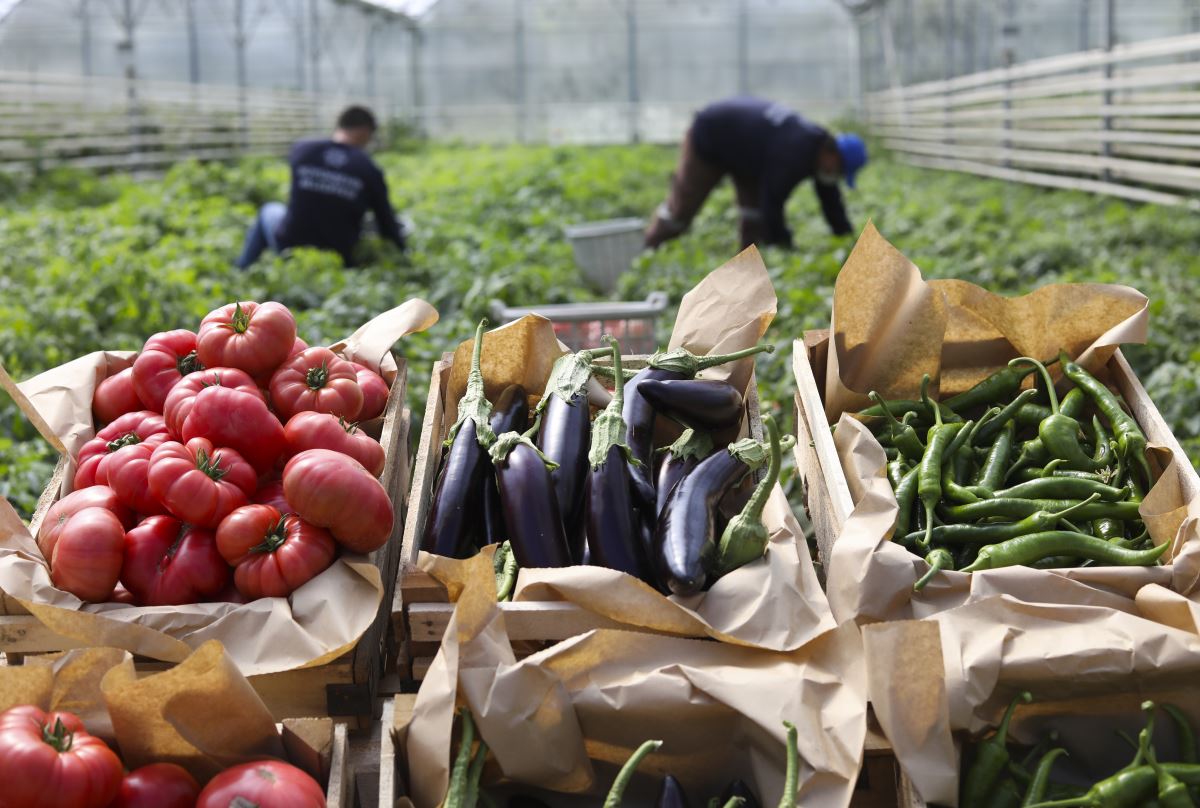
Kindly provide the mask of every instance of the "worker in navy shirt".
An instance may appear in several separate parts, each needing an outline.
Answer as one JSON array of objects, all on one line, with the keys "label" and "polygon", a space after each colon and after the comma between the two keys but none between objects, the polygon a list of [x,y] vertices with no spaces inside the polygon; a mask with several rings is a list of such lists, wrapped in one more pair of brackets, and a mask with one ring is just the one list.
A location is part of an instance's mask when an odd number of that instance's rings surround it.
[{"label": "worker in navy shirt", "polygon": [[337,127],[331,138],[299,141],[290,150],[291,184],[288,204],[273,202],[263,205],[248,232],[237,266],[243,269],[253,264],[267,248],[277,252],[293,247],[308,246],[335,251],[349,265],[353,249],[360,237],[364,213],[371,210],[379,233],[403,249],[404,240],[389,200],[384,174],[364,150],[378,129],[374,116],[364,107],[350,106],[338,118]]},{"label": "worker in navy shirt", "polygon": [[863,139],[853,134],[834,135],[780,104],[748,96],[739,96],[711,104],[698,113],[684,139],[680,159],[666,200],[657,210],[645,235],[645,245],[651,249],[685,232],[715,186],[727,175],[732,177],[738,206],[742,247],[755,243],[790,247],[793,239],[784,217],[786,201],[796,186],[811,177],[825,218],[834,234],[842,235],[851,232],[838,184],[843,179],[853,189],[857,172],[868,161]]}]

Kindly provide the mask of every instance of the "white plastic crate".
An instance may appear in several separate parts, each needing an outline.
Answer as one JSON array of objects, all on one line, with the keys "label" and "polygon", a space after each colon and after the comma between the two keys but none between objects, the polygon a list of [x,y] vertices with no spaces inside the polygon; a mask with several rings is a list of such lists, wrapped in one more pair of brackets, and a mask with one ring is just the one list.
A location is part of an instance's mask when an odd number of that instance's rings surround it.
[{"label": "white plastic crate", "polygon": [[639,218],[624,218],[565,226],[564,231],[572,245],[577,264],[586,281],[600,292],[610,293],[615,290],[620,276],[629,269],[634,259],[643,249],[645,222]]}]

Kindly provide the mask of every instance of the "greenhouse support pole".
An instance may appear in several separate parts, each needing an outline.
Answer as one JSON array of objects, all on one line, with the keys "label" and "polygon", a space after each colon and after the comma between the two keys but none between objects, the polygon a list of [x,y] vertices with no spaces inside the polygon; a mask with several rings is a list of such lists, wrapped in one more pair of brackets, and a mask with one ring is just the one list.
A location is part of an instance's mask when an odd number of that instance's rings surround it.
[{"label": "greenhouse support pole", "polygon": [[376,37],[377,27],[375,23],[377,15],[370,12],[364,12],[367,23],[366,41],[364,50],[365,64],[365,80],[368,99],[374,104],[376,93]]},{"label": "greenhouse support pole", "polygon": [[[1016,0],[1006,0],[1005,7],[1005,21],[1001,31],[1004,41],[1003,61],[1005,73],[1003,107],[1004,111],[1003,126],[1006,133],[1012,128],[1012,119],[1011,115],[1012,107],[1012,89],[1011,68],[1015,62],[1017,37],[1018,29],[1016,19]],[[1005,153],[1012,148],[1012,142],[1007,136],[1002,142]],[[1012,160],[1006,156],[1004,163],[1005,168],[1012,166]]]},{"label": "greenhouse support pole", "polygon": [[526,75],[527,68],[525,6],[524,0],[514,0],[514,92],[516,104],[516,134],[518,142],[525,143],[528,138],[528,113]]},{"label": "greenhouse support pole", "polygon": [[1080,18],[1079,41],[1079,50],[1084,51],[1089,50],[1090,40],[1090,12],[1091,0],[1080,0]]},{"label": "greenhouse support pole", "polygon": [[636,143],[640,141],[639,122],[639,103],[637,37],[637,13],[636,0],[627,0],[627,51],[628,95],[630,138],[631,142]]},{"label": "greenhouse support pole", "polygon": [[945,26],[944,41],[944,59],[943,78],[948,80],[955,76],[956,69],[956,53],[955,30],[956,25],[955,14],[955,0],[945,0],[944,9]]},{"label": "greenhouse support pole", "polygon": [[81,53],[82,73],[86,76],[91,76],[93,72],[92,55],[91,21],[90,0],[80,0],[79,7],[79,13],[81,21]]},{"label": "greenhouse support pole", "polygon": [[312,99],[313,127],[320,127],[320,95],[321,89],[319,69],[321,56],[318,0],[309,0],[308,8],[309,12],[309,46],[310,78],[309,87]]},{"label": "greenhouse support pole", "polygon": [[190,83],[194,85],[198,84],[200,80],[200,61],[197,24],[195,9],[195,0],[184,0],[184,6],[187,32],[188,48],[189,76]]},{"label": "greenhouse support pole", "polygon": [[238,110],[240,141],[240,145],[243,152],[247,150],[249,143],[249,127],[247,97],[247,88],[248,82],[246,58],[246,50],[247,40],[245,28],[245,0],[234,0],[234,39],[236,62],[236,74],[238,89]]},{"label": "greenhouse support pole", "polygon": [[137,76],[136,69],[135,36],[137,21],[134,11],[132,0],[122,0],[119,24],[123,36],[116,45],[122,56],[126,85],[127,114],[131,147],[129,155],[130,163],[141,150],[140,139],[140,128],[138,119]]},{"label": "greenhouse support pole", "polygon": [[[1101,122],[1105,137],[1102,143],[1102,155],[1108,159],[1112,153],[1112,145],[1108,135],[1112,128],[1112,121],[1111,110],[1114,99],[1114,95],[1111,85],[1114,74],[1114,65],[1110,55],[1116,43],[1116,0],[1106,0],[1105,13],[1105,34],[1104,45],[1107,56],[1103,73],[1105,81],[1105,88],[1103,92],[1103,105],[1106,110]],[[1111,182],[1112,178],[1111,170],[1105,166],[1102,176],[1103,182]]]}]

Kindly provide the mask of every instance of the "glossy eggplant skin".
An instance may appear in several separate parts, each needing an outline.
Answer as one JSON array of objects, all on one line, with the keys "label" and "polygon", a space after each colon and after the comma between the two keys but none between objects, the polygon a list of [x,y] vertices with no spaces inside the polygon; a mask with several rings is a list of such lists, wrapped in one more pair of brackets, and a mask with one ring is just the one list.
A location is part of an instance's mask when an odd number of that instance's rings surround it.
[{"label": "glossy eggplant skin", "polygon": [[671,491],[678,482],[693,471],[701,461],[695,457],[678,458],[668,451],[658,471],[656,487],[656,518],[661,515]]},{"label": "glossy eggplant skin", "polygon": [[656,808],[691,808],[686,794],[678,780],[672,774],[667,774],[662,781],[656,803]]},{"label": "glossy eggplant skin", "polygon": [[647,504],[648,510],[656,507],[655,487],[651,477],[653,466],[653,443],[656,412],[649,402],[638,390],[640,384],[647,381],[683,380],[689,378],[680,372],[647,367],[630,377],[624,386],[624,401],[622,412],[627,428],[627,440],[633,458],[641,462],[642,466],[631,466],[630,473],[638,501]]},{"label": "glossy eggplant skin", "polygon": [[638,391],[657,413],[698,431],[716,431],[729,428],[740,423],[744,410],[743,395],[732,385],[723,381],[699,379],[675,379],[665,380],[647,379],[639,384]]},{"label": "glossy eggplant skin", "polygon": [[476,440],[476,425],[472,419],[464,421],[443,460],[436,484],[421,546],[422,550],[449,557],[462,558],[474,552],[477,543],[482,537],[484,527],[480,504],[483,493],[483,484],[489,463],[486,452]]},{"label": "glossy eggplant skin", "polygon": [[749,472],[749,467],[728,451],[720,451],[699,463],[696,468],[676,485],[669,495],[658,524],[655,540],[655,564],[659,583],[676,595],[688,595],[701,591],[707,583],[710,565],[716,552],[716,510],[721,497]]},{"label": "glossy eggplant skin", "polygon": [[719,804],[723,806],[731,799],[735,797],[742,797],[745,801],[742,808],[760,808],[760,804],[756,796],[746,783],[740,779],[736,779],[729,784],[723,792],[719,800]]},{"label": "glossy eggplant skin", "polygon": [[[501,394],[494,405],[489,422],[495,435],[499,435],[509,431],[522,432],[527,428],[529,411],[526,392],[521,385],[508,385]],[[484,529],[480,547],[504,541],[507,537],[506,528],[494,471],[489,462],[483,486]]]},{"label": "glossy eggplant skin", "polygon": [[635,512],[630,481],[629,467],[620,448],[614,445],[609,448],[604,461],[599,467],[590,469],[585,486],[585,515],[591,564],[620,570],[645,581],[653,580],[644,547],[638,518]]},{"label": "glossy eggplant skin", "polygon": [[538,437],[538,446],[548,458],[560,465],[551,474],[572,557],[576,563],[582,563],[585,531],[583,523],[584,489],[589,468],[588,453],[590,438],[590,412],[586,392],[580,392],[567,401],[556,395],[551,395],[545,409]]},{"label": "glossy eggplant skin", "polygon": [[550,474],[543,460],[532,446],[519,442],[505,458],[494,465],[508,539],[519,565],[524,568],[559,567],[569,566],[573,563],[568,548]]}]

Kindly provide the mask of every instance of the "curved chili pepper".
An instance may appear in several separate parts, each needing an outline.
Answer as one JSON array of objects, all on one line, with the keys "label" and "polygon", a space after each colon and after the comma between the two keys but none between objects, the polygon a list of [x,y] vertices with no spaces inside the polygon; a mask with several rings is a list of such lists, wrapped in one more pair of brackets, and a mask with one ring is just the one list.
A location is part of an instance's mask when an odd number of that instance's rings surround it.
[{"label": "curved chili pepper", "polygon": [[572,561],[549,469],[554,463],[546,459],[532,441],[530,435],[538,426],[537,422],[527,433],[506,432],[497,438],[490,451],[500,495],[507,536],[518,564],[523,568],[571,566]]},{"label": "curved chili pepper", "polygon": [[[959,485],[955,480],[952,465],[947,465],[943,468],[941,483],[942,495],[944,499],[960,503],[967,503],[976,502],[991,496],[991,492],[987,492],[972,487]],[[982,498],[977,491],[985,494]]]},{"label": "curved chili pepper", "polygon": [[[905,414],[912,413],[921,416],[929,416],[930,406],[921,400],[887,399],[886,403],[889,410],[897,417],[902,419]],[[963,421],[962,417],[946,406],[943,401],[937,405],[944,423],[953,423]],[[876,404],[861,410],[855,413],[860,416],[877,417],[884,417],[883,408]]]},{"label": "curved chili pepper", "polygon": [[1057,477],[1051,476],[1025,482],[994,492],[996,497],[1031,499],[1082,499],[1097,493],[1100,500],[1114,502],[1127,499],[1130,493],[1129,489],[1113,487],[1089,480],[1069,477]]},{"label": "curved chili pepper", "polygon": [[1017,411],[1026,403],[1038,394],[1033,388],[1022,392],[1008,404],[1000,409],[996,417],[980,425],[974,438],[982,444],[992,440],[1009,423],[1014,419]]},{"label": "curved chili pepper", "polygon": [[905,537],[904,544],[908,545],[915,544],[916,540],[909,536],[909,529],[914,505],[918,492],[918,482],[919,467],[915,466],[906,472],[898,485],[894,489],[898,507],[897,519],[893,533],[893,540],[901,541],[900,537]]},{"label": "curved chili pepper", "polygon": [[1083,470],[1094,470],[1098,467],[1093,459],[1084,452],[1079,444],[1078,437],[1080,425],[1076,419],[1061,412],[1058,397],[1048,371],[1042,363],[1030,357],[1021,357],[1013,360],[1010,364],[1026,363],[1031,364],[1040,372],[1047,389],[1052,415],[1040,423],[1038,427],[1039,438],[1052,457],[1062,459],[1068,467]]},{"label": "curved chili pepper", "polygon": [[1044,799],[1049,783],[1049,778],[1055,761],[1060,757],[1068,754],[1066,749],[1060,747],[1049,750],[1040,759],[1032,779],[1025,793],[1022,803],[1022,808],[1029,806]]},{"label": "curved chili pepper", "polygon": [[698,432],[689,428],[684,431],[676,442],[662,450],[665,454],[658,473],[656,485],[656,507],[655,522],[665,506],[670,493],[678,482],[693,471],[699,462],[713,453],[713,443],[707,432]]},{"label": "curved chili pepper", "polygon": [[765,554],[769,538],[767,529],[762,519],[763,510],[778,481],[782,459],[779,431],[771,414],[764,414],[762,418],[770,446],[770,456],[767,473],[759,482],[744,509],[728,522],[719,541],[715,566],[715,577],[719,577],[760,558]]},{"label": "curved chili pepper", "polygon": [[1004,477],[1015,439],[1016,429],[1015,425],[1010,421],[1002,429],[989,451],[976,479],[975,486],[993,493],[1003,485]]},{"label": "curved chili pepper", "polygon": [[448,791],[445,803],[445,808],[462,808],[466,805],[470,783],[471,754],[475,736],[475,725],[469,709],[460,708],[459,713],[461,721],[461,734],[458,751],[451,773]]},{"label": "curved chili pepper", "polygon": [[975,561],[961,571],[968,572],[1019,565],[1027,565],[1049,556],[1068,556],[1085,558],[1118,566],[1154,566],[1169,546],[1166,542],[1150,550],[1138,551],[1124,549],[1089,535],[1070,531],[1046,531],[1027,535],[983,547],[979,551]]},{"label": "curved chili pepper", "polygon": [[942,548],[935,548],[926,555],[924,560],[929,566],[928,571],[917,580],[913,587],[913,591],[921,591],[932,578],[939,572],[946,569],[954,570],[954,558],[948,551]]},{"label": "curved chili pepper", "polygon": [[[918,483],[918,494],[923,504],[926,520],[926,533],[924,541],[920,543],[923,548],[928,548],[931,536],[930,531],[933,525],[933,511],[942,498],[942,477],[941,470],[943,454],[956,436],[965,427],[965,423],[943,424],[939,408],[929,407],[935,414],[936,423],[928,431],[925,451],[919,464]],[[922,382],[922,399],[929,402],[927,390],[930,376],[926,375]]]},{"label": "curved chili pepper", "polygon": [[[1051,459],[1049,451],[1040,437],[1023,443],[1017,459],[1008,472],[1007,477],[1028,465],[1042,465]],[[1075,418],[1081,415],[1087,403],[1087,396],[1078,388],[1073,388],[1062,398],[1059,409],[1059,413]]]},{"label": "curved chili pepper", "polygon": [[625,403],[622,366],[619,343],[607,334],[604,340],[612,345],[615,386],[612,402],[594,419],[588,457],[590,468],[585,484],[585,519],[591,563],[621,571],[647,581],[653,580],[642,536],[641,522],[638,518],[632,496],[631,469],[641,467],[626,443],[626,423],[621,414]]},{"label": "curved chili pepper", "polygon": [[686,793],[677,779],[672,774],[666,774],[661,784],[655,804],[657,808],[691,808]]},{"label": "curved chili pepper", "polygon": [[696,469],[677,484],[668,498],[656,530],[654,561],[659,580],[673,593],[683,595],[699,592],[707,583],[717,552],[715,528],[717,506],[722,496],[741,481],[750,471],[764,464],[767,454],[765,446],[748,437],[735,443],[700,462]]},{"label": "curved chili pepper", "polygon": [[459,418],[450,430],[446,441],[449,451],[445,454],[436,484],[421,546],[423,550],[448,557],[463,557],[475,545],[484,526],[479,507],[487,465],[486,451],[495,438],[489,422],[491,407],[484,394],[484,383],[480,365],[484,327],[488,324],[485,318],[477,326],[466,390],[459,403]]},{"label": "curved chili pepper", "polygon": [[902,455],[912,460],[916,460],[923,455],[925,448],[913,427],[908,424],[897,420],[890,410],[887,404],[876,392],[872,391],[869,396],[883,412],[891,443],[899,450]]},{"label": "curved chili pepper", "polygon": [[730,800],[739,798],[743,800],[743,808],[760,808],[760,804],[757,797],[745,782],[740,779],[736,779],[728,784],[718,800],[718,804],[722,805],[726,805]]},{"label": "curved chili pepper", "polygon": [[1007,732],[1018,703],[1028,703],[1033,699],[1029,692],[1020,692],[1010,703],[994,735],[976,745],[974,760],[962,781],[959,804],[965,806],[984,805],[1008,765],[1010,757],[1007,747]]},{"label": "curved chili pepper", "polygon": [[[973,503],[944,507],[946,518],[961,522],[967,522],[996,517],[1012,519],[1021,519],[1041,510],[1048,511],[1060,511],[1081,503],[1068,500],[1045,500],[1002,498],[998,497]],[[1132,501],[1117,502],[1093,502],[1082,505],[1076,515],[1081,521],[1107,517],[1131,521],[1139,518],[1139,503]]]},{"label": "curved chili pepper", "polygon": [[661,747],[663,743],[661,740],[649,740],[640,745],[622,767],[618,773],[603,803],[603,808],[619,808],[624,792],[641,762],[647,756]]},{"label": "curved chili pepper", "polygon": [[[1024,380],[1034,369],[1024,370],[1008,365],[982,380],[966,391],[946,399],[942,403],[957,412],[982,405],[989,405],[1008,399],[1018,393]],[[1047,364],[1051,364],[1058,359],[1053,359]]]},{"label": "curved chili pepper", "polygon": [[683,348],[652,354],[646,367],[630,378],[624,385],[624,403],[622,414],[627,426],[630,456],[642,465],[631,464],[631,474],[638,501],[646,506],[647,513],[654,508],[656,497],[649,471],[652,467],[655,412],[650,403],[637,389],[643,381],[652,380],[662,381],[692,379],[699,371],[724,364],[762,352],[774,352],[774,345],[766,344],[723,355],[710,355],[698,357]]},{"label": "curved chili pepper", "polygon": [[732,385],[724,381],[704,379],[673,379],[663,380],[647,379],[638,384],[637,390],[651,405],[657,414],[664,416],[688,428],[712,431],[717,431],[737,426],[741,421],[745,410],[742,394]]},{"label": "curved chili pepper", "polygon": [[[1150,736],[1149,730],[1142,730],[1139,739],[1139,746],[1145,759],[1148,761],[1156,776],[1158,801],[1162,808],[1194,808],[1194,803],[1189,792],[1188,785],[1176,778],[1159,763],[1153,747],[1149,744]],[[1143,709],[1154,709],[1153,702],[1143,702]]]},{"label": "curved chili pepper", "polygon": [[[973,544],[977,545],[1000,542],[1025,535],[1053,530],[1057,524],[1071,514],[1098,500],[1096,494],[1088,499],[1073,504],[1069,507],[1055,512],[1047,511],[1037,511],[1015,522],[1009,523],[971,524],[949,524],[935,526],[932,530],[932,542],[942,544]],[[907,540],[914,541],[918,534],[910,534]]]},{"label": "curved chili pepper", "polygon": [[1106,386],[1075,362],[1069,360],[1065,353],[1061,353],[1060,357],[1065,375],[1088,395],[1094,404],[1108,420],[1116,441],[1119,455],[1139,473],[1143,486],[1148,489],[1153,481],[1145,454],[1147,439],[1134,418],[1122,408],[1119,400]]},{"label": "curved chili pepper", "polygon": [[783,793],[778,804],[778,808],[794,808],[796,792],[798,785],[799,770],[798,733],[797,729],[791,722],[784,720],[783,724],[786,729],[786,757],[785,780]]},{"label": "curved chili pepper", "polygon": [[[508,385],[495,402],[489,422],[495,436],[507,432],[522,432],[528,427],[528,407],[526,391],[519,385]],[[485,472],[483,487],[484,526],[485,525],[483,545],[503,542],[507,536],[499,493],[493,468],[489,467]]]}]

